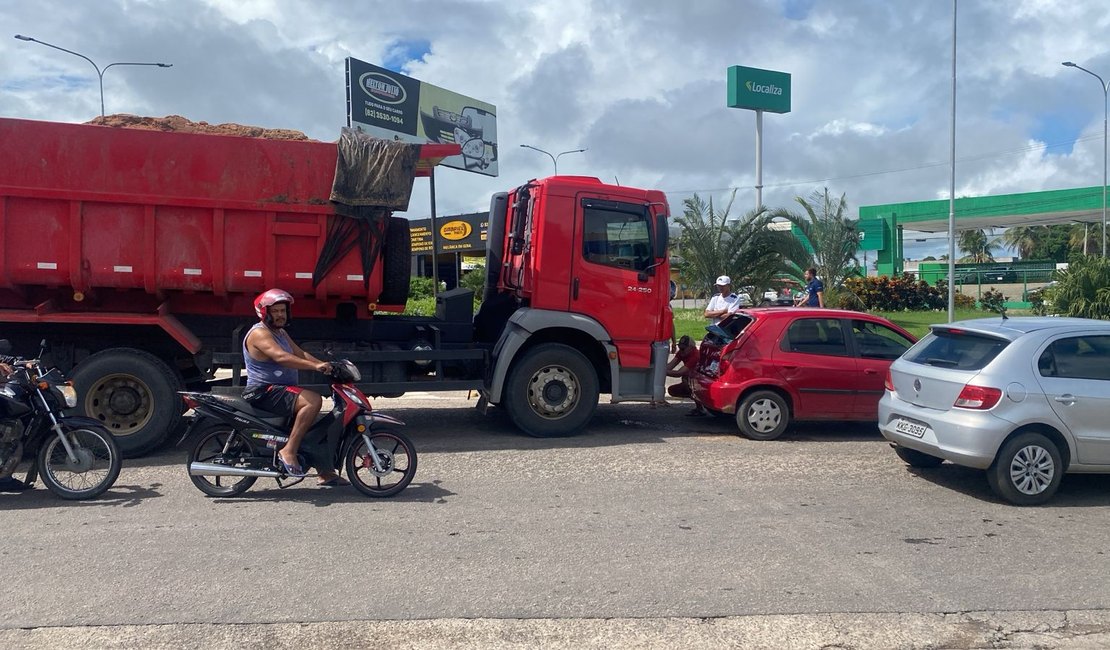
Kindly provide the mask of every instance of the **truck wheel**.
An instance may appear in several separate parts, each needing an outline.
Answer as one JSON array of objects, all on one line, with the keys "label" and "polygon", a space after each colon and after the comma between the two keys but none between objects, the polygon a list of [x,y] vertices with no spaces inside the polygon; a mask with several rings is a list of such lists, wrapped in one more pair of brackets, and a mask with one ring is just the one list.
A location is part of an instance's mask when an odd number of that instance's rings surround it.
[{"label": "truck wheel", "polygon": [[382,271],[383,285],[377,302],[390,305],[402,305],[406,303],[409,295],[411,252],[410,232],[407,219],[400,217],[391,217],[383,246],[382,261],[383,267]]},{"label": "truck wheel", "polygon": [[529,351],[514,365],[507,378],[504,405],[515,425],[529,435],[536,437],[553,437],[573,435],[585,427],[593,415],[598,401],[598,381],[594,367],[579,351],[567,345],[548,343],[539,345]]},{"label": "truck wheel", "polygon": [[142,456],[162,443],[178,421],[184,409],[178,391],[183,389],[181,382],[172,369],[154,355],[136,349],[114,348],[94,354],[77,365],[71,376],[78,395],[77,411],[97,420],[113,435],[124,458],[132,458]]}]

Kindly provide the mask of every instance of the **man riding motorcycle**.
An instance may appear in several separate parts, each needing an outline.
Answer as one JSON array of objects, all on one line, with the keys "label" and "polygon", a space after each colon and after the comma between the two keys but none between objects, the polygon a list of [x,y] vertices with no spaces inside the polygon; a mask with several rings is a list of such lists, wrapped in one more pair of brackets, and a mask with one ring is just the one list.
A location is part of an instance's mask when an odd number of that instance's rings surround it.
[{"label": "man riding motorcycle", "polygon": [[[298,387],[297,370],[307,370],[330,374],[330,364],[316,358],[299,347],[284,330],[290,319],[290,308],[294,301],[290,294],[280,289],[274,288],[260,294],[254,301],[255,311],[260,321],[250,329],[243,343],[244,364],[247,371],[247,384],[243,396],[253,407],[274,413],[291,415],[293,421],[287,444],[278,451],[278,459],[289,476],[302,477],[307,474],[298,462],[297,451],[308,429],[320,412],[322,401],[320,394]],[[339,476],[333,467],[317,467],[319,478],[318,484],[324,486],[349,485],[347,481]]]}]

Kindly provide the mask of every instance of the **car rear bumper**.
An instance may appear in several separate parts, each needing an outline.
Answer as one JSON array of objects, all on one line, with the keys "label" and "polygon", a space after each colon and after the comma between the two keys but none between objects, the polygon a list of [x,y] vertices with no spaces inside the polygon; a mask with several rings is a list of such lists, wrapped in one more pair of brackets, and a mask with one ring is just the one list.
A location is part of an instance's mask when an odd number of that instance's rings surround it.
[{"label": "car rear bumper", "polygon": [[[1012,430],[1013,424],[990,413],[961,409],[941,411],[919,407],[898,398],[888,390],[879,401],[879,429],[883,436],[895,444],[919,451],[959,465],[982,469],[988,468],[994,460],[1000,446]],[[918,436],[898,430],[898,424],[902,419],[914,425],[924,426],[925,430]]]},{"label": "car rear bumper", "polygon": [[691,379],[691,387],[694,400],[698,403],[712,410],[727,413],[735,413],[736,406],[738,398],[744,388],[744,384],[731,384],[716,378],[696,373]]}]

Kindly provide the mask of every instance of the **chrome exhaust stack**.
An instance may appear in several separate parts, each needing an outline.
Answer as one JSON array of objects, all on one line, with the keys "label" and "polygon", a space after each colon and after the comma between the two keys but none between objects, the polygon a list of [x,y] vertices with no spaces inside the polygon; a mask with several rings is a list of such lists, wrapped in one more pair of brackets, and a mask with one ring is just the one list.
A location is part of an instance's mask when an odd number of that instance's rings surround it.
[{"label": "chrome exhaust stack", "polygon": [[279,471],[237,467],[218,464],[199,462],[193,462],[189,464],[189,474],[195,476],[229,476],[260,477],[279,478],[283,476]]}]

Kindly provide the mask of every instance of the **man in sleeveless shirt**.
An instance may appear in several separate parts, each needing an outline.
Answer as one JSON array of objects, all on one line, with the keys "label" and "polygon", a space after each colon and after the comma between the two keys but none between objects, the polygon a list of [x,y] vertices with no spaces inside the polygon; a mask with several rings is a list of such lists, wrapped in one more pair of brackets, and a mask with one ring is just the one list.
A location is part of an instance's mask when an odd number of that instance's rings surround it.
[{"label": "man in sleeveless shirt", "polygon": [[[305,475],[304,468],[300,467],[297,452],[305,435],[321,409],[322,399],[320,395],[297,385],[297,370],[306,370],[329,374],[330,364],[316,358],[299,347],[289,336],[284,328],[289,319],[289,308],[293,301],[292,296],[281,289],[271,289],[258,296],[254,303],[256,313],[261,320],[250,329],[244,340],[243,350],[245,366],[247,370],[247,386],[243,396],[253,407],[277,414],[289,414],[293,420],[288,442],[278,451],[278,457],[289,476],[300,477]],[[319,484],[331,486],[349,484],[331,467],[317,467],[319,474]]]}]

